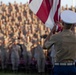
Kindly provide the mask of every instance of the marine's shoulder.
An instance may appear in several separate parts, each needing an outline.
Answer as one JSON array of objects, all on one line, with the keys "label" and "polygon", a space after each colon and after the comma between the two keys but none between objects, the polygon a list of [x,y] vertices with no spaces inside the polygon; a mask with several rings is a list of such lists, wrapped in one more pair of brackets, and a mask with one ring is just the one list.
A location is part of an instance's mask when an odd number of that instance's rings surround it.
[{"label": "marine's shoulder", "polygon": [[53,39],[55,37],[59,37],[62,33],[63,32],[59,32],[57,33],[52,35]]}]

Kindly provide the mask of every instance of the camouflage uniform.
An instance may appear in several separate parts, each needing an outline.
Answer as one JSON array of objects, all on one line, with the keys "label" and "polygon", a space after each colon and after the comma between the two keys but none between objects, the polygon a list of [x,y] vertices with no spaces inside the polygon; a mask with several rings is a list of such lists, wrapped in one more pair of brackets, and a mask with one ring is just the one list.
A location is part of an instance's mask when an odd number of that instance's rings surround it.
[{"label": "camouflage uniform", "polygon": [[19,55],[20,47],[17,45],[13,45],[11,53],[11,60],[12,66],[12,70],[18,70],[19,60],[20,56]]},{"label": "camouflage uniform", "polygon": [[0,46],[1,54],[1,63],[2,69],[5,69],[7,64],[7,53],[6,49],[4,45],[2,45]]},{"label": "camouflage uniform", "polygon": [[45,70],[45,56],[43,52],[43,48],[39,45],[37,45],[34,49],[34,58],[35,58],[37,62],[38,72],[44,72]]}]

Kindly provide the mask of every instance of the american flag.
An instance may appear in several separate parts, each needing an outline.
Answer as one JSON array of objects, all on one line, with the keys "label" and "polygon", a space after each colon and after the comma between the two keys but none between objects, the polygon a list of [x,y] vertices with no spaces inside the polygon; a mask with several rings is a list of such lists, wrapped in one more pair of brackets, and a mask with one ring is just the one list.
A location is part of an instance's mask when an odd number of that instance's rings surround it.
[{"label": "american flag", "polygon": [[38,17],[45,25],[45,26],[50,28],[51,29],[52,29],[55,23],[60,20],[60,15],[59,17],[60,13],[60,6],[61,0],[30,0],[29,2],[29,6],[30,8]]}]

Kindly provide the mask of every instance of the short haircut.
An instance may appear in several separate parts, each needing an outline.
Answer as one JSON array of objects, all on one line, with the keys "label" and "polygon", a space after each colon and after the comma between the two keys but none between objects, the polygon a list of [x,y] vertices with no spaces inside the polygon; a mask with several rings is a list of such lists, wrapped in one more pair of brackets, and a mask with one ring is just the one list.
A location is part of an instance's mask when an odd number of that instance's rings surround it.
[{"label": "short haircut", "polygon": [[66,28],[66,29],[70,29],[73,25],[74,24],[64,23],[63,21],[63,26],[67,27]]}]

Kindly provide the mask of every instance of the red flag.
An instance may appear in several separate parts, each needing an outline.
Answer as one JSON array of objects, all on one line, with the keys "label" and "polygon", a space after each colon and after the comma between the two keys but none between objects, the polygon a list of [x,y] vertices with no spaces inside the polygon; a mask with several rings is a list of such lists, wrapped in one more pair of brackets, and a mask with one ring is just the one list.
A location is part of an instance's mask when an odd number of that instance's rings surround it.
[{"label": "red flag", "polygon": [[30,0],[29,6],[31,10],[35,13],[44,24],[51,29],[52,29],[55,23],[61,19],[59,17],[60,13],[60,6],[61,0]]}]

